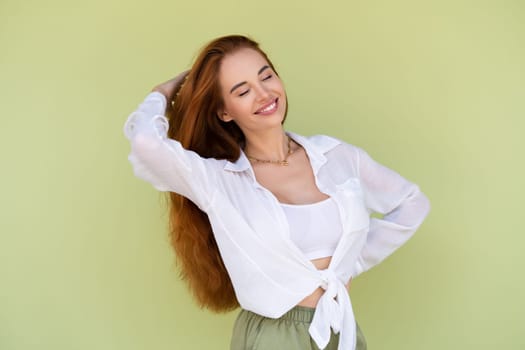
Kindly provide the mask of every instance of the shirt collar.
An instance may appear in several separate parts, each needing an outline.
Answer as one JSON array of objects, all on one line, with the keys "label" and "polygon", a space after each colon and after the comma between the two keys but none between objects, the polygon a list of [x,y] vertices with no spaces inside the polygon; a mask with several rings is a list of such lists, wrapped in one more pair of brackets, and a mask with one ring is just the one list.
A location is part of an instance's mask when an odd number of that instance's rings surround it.
[{"label": "shirt collar", "polygon": [[227,161],[225,166],[224,169],[227,170],[235,172],[242,172],[247,170],[251,168],[250,162],[249,161],[242,149],[241,149],[239,158],[234,162],[228,161]]},{"label": "shirt collar", "polygon": [[[314,174],[317,174],[318,170],[326,163],[326,158],[325,153],[332,149],[336,146],[341,143],[339,140],[321,135],[308,138],[292,132],[286,132],[291,138],[294,141],[304,148],[309,158]],[[242,172],[251,169],[251,164],[243,151],[241,150],[239,158],[235,162],[227,161],[224,169],[227,170],[237,172]]]}]

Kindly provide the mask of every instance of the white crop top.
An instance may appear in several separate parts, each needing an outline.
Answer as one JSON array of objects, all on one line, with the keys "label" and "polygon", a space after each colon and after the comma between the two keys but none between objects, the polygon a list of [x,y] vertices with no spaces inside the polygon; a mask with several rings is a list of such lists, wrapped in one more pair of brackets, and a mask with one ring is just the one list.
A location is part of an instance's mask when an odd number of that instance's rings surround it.
[{"label": "white crop top", "polygon": [[342,228],[337,205],[333,199],[330,197],[322,201],[310,204],[296,205],[280,203],[288,220],[290,231],[290,238],[309,260],[332,256],[339,241],[342,233]]}]

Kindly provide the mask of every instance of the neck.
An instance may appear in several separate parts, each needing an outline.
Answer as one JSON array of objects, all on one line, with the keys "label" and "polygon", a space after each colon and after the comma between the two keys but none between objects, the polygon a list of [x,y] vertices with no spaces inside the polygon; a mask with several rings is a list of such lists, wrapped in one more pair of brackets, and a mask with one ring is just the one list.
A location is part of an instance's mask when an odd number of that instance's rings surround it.
[{"label": "neck", "polygon": [[244,150],[247,155],[260,159],[267,160],[284,160],[288,152],[288,141],[287,136],[282,128],[278,128],[262,132],[245,134],[246,140],[246,145]]}]

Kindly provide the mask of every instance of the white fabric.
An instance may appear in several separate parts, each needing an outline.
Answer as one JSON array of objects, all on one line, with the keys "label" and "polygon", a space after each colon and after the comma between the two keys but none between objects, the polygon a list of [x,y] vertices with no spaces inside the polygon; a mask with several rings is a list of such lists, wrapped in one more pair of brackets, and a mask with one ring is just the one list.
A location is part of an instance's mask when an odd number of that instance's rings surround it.
[{"label": "white fabric", "polygon": [[310,260],[332,256],[339,241],[342,234],[342,226],[338,210],[337,203],[330,197],[317,203],[293,205],[281,203],[283,209],[287,219],[290,230],[290,239],[302,252],[306,257]]},{"label": "white fabric", "polygon": [[[128,118],[124,126],[124,132],[131,145],[131,151],[128,157],[136,176],[151,183],[157,190],[177,192],[187,197],[207,213],[222,257],[230,275],[237,298],[242,308],[270,318],[280,317],[320,286],[327,290],[319,300],[309,332],[320,349],[325,348],[329,340],[331,328],[340,334],[339,350],[355,349],[356,337],[356,325],[348,293],[344,285],[350,279],[378,264],[409,239],[423,221],[430,208],[429,201],[416,184],[411,183],[392,170],[377,163],[362,149],[330,137],[320,135],[307,138],[293,133],[288,133],[292,139],[303,147],[308,155],[319,190],[333,198],[339,210],[343,233],[327,270],[319,271],[290,240],[287,220],[275,196],[256,181],[253,170],[244,152],[236,162],[202,158],[194,152],[186,150],[176,141],[167,137],[168,122],[165,116],[166,99],[161,93],[152,92]],[[382,219],[370,218],[371,211],[384,214]]]}]

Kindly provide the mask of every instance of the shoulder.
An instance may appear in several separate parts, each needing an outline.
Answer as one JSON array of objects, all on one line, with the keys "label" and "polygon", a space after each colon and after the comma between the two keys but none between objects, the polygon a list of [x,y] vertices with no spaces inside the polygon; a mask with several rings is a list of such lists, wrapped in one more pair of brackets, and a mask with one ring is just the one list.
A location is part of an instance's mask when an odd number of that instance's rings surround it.
[{"label": "shoulder", "polygon": [[342,152],[347,153],[358,153],[360,149],[359,147],[355,145],[342,140],[336,137],[331,136],[323,134],[316,134],[318,135],[304,136],[298,136],[301,138],[305,139],[310,145],[314,147],[319,151],[323,153],[327,153],[333,151],[336,153]]},{"label": "shoulder", "polygon": [[322,148],[326,148],[329,150],[339,145],[344,143],[343,141],[337,138],[330,136],[322,134],[320,134],[316,135],[308,136],[307,139],[313,144],[317,146]]}]

